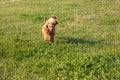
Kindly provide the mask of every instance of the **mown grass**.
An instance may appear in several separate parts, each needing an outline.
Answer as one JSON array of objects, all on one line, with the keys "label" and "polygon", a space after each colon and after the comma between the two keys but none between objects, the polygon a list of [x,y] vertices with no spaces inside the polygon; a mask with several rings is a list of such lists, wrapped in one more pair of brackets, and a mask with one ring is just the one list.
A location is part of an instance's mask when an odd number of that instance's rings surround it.
[{"label": "mown grass", "polygon": [[[120,35],[120,13],[119,15],[120,8],[120,4],[119,0],[97,0],[99,1],[93,0],[36,0],[35,1],[29,0],[18,0],[14,1],[4,0],[0,0],[0,80],[119,80],[120,78]],[[41,32],[42,27],[46,19],[53,15],[58,16],[59,23],[56,28],[56,34],[54,43],[44,41]]]}]

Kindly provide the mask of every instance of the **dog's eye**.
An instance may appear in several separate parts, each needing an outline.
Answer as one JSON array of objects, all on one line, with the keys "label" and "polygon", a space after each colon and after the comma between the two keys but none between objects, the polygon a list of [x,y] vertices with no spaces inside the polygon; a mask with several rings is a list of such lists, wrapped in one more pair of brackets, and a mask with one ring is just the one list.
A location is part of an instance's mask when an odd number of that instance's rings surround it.
[{"label": "dog's eye", "polygon": [[53,25],[56,25],[56,23],[53,23]]},{"label": "dog's eye", "polygon": [[51,24],[54,25],[54,23]]}]

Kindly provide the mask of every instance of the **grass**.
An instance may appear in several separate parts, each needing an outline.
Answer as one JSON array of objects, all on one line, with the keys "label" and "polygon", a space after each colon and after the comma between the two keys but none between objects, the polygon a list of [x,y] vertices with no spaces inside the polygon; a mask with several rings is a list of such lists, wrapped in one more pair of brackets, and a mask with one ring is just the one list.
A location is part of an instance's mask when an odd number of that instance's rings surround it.
[{"label": "grass", "polygon": [[[120,16],[119,12],[120,8],[120,0],[97,0],[99,1],[93,0],[65,0],[67,1],[61,0],[34,0],[36,1],[28,0],[13,0],[15,1],[7,0],[0,0],[0,80],[119,80],[120,78],[120,35]],[[47,42],[43,40],[43,36],[41,32],[42,27],[46,20],[53,15],[58,16],[59,23],[56,28],[56,34],[54,43]]]}]

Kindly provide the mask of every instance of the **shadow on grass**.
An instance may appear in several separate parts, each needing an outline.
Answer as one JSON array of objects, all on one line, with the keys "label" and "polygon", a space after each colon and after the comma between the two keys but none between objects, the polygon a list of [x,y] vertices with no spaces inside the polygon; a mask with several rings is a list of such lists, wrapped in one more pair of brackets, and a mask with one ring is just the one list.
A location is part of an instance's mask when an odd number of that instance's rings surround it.
[{"label": "shadow on grass", "polygon": [[99,44],[103,42],[102,40],[89,39],[76,38],[72,37],[59,37],[60,41],[61,39],[63,43],[68,43],[81,44]]}]

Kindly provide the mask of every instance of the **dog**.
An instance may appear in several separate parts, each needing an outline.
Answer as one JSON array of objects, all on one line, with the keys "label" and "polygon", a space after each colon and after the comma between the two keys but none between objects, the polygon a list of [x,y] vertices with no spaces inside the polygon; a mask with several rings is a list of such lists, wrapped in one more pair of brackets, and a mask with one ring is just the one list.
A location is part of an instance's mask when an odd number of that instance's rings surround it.
[{"label": "dog", "polygon": [[54,42],[55,31],[55,27],[58,23],[57,18],[56,16],[53,16],[47,20],[44,25],[42,29],[42,33],[44,37],[44,40],[52,42]]}]

